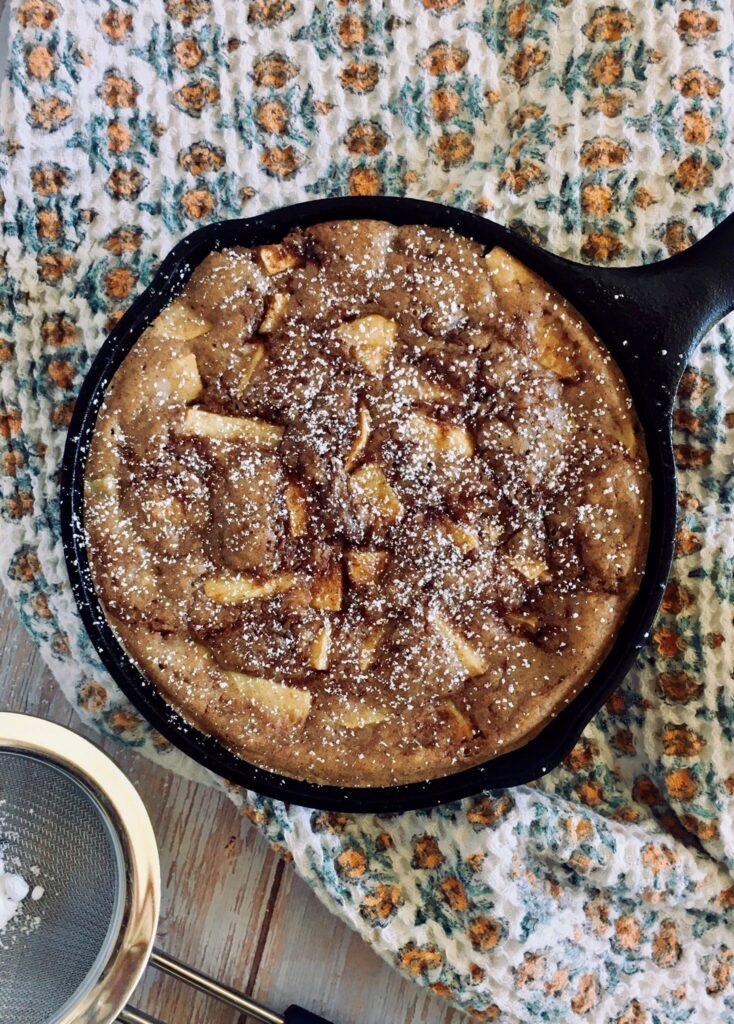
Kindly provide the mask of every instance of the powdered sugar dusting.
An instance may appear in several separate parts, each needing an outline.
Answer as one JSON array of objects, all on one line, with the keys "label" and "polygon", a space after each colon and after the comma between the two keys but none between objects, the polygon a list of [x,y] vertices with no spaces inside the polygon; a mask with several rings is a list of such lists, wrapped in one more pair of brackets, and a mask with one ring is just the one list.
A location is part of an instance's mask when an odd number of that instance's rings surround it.
[{"label": "powdered sugar dusting", "polygon": [[29,885],[21,875],[6,869],[3,851],[0,848],[0,935],[2,935],[9,924],[15,917],[29,893]]},{"label": "powdered sugar dusting", "polygon": [[213,254],[195,271],[181,298],[164,312],[129,355],[103,405],[88,468],[87,516],[96,582],[113,623],[136,658],[176,705],[247,756],[291,773],[329,781],[396,782],[456,770],[515,744],[590,677],[637,587],[646,538],[648,480],[644,447],[625,386],[612,360],[571,307],[516,261],[445,231],[362,221],[321,225],[291,234],[283,244]]}]

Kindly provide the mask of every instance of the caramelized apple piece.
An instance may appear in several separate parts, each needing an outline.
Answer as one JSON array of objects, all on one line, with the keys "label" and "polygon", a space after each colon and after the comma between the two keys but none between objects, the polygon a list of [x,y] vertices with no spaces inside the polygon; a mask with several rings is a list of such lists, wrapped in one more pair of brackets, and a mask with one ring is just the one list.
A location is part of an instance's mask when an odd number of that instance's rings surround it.
[{"label": "caramelized apple piece", "polygon": [[315,578],[312,583],[311,590],[312,597],[311,601],[312,607],[329,611],[337,611],[341,610],[343,585],[341,565],[334,563],[326,573]]},{"label": "caramelized apple piece", "polygon": [[390,525],[400,519],[405,514],[402,504],[385,476],[383,471],[377,463],[368,463],[354,472],[351,477],[351,485],[353,494],[358,503],[366,506],[371,519],[376,520],[386,525]]},{"label": "caramelized apple piece", "polygon": [[418,380],[415,394],[418,401],[422,401],[428,403],[457,404],[461,401],[461,393],[456,389],[444,384],[438,383],[422,375]]},{"label": "caramelized apple piece", "polygon": [[535,613],[528,611],[511,611],[506,613],[504,617],[507,624],[512,628],[521,629],[533,634],[537,632],[540,626],[540,617]]},{"label": "caramelized apple piece", "polygon": [[290,301],[290,295],[286,293],[277,292],[268,297],[265,314],[258,328],[258,333],[262,334],[269,333],[275,330],[282,320],[286,309]]},{"label": "caramelized apple piece", "polygon": [[326,620],[313,641],[310,652],[310,664],[313,669],[320,671],[324,671],[328,669],[332,629],[330,620]]},{"label": "caramelized apple piece", "polygon": [[221,440],[244,440],[265,448],[275,448],[279,445],[284,432],[283,428],[254,418],[228,416],[208,412],[196,407],[187,410],[181,430],[181,433]]},{"label": "caramelized apple piece", "polygon": [[297,579],[292,588],[283,594],[282,601],[283,608],[291,612],[296,612],[300,614],[304,609],[311,607],[311,589],[307,580],[303,578]]},{"label": "caramelized apple piece", "polygon": [[211,324],[197,313],[183,300],[177,299],[158,315],[151,326],[155,333],[180,340],[188,341],[207,333],[211,328]]},{"label": "caramelized apple piece", "polygon": [[397,336],[397,323],[378,314],[370,314],[341,325],[337,331],[337,335],[344,344],[349,355],[373,376],[381,376],[387,361],[395,345]]},{"label": "caramelized apple piece", "polygon": [[308,507],[306,493],[303,487],[297,483],[289,483],[285,490],[285,500],[289,521],[289,532],[291,537],[296,538],[303,536],[307,532],[308,524]]},{"label": "caramelized apple piece", "polygon": [[[537,359],[540,365],[556,374],[561,380],[572,381],[578,378],[579,367],[575,359],[575,345],[564,330],[561,316],[544,308],[533,331],[538,351]],[[530,301],[535,291],[535,297],[540,303],[547,292],[547,285],[536,275],[502,248],[496,246],[484,259],[490,270],[493,284],[500,297],[504,296],[511,304],[522,295],[526,301]]]},{"label": "caramelized apple piece", "polygon": [[365,587],[375,583],[383,571],[387,562],[388,556],[387,552],[383,551],[367,549],[353,549],[347,552],[347,569],[350,580],[355,587]]},{"label": "caramelized apple piece", "polygon": [[366,671],[374,663],[377,651],[382,642],[386,633],[386,627],[373,627],[370,631],[363,644],[359,656],[359,667],[361,671]]},{"label": "caramelized apple piece", "polygon": [[479,539],[476,533],[464,526],[453,521],[447,516],[441,516],[439,520],[439,527],[451,540],[461,552],[463,555],[467,555],[476,550],[479,546]]},{"label": "caramelized apple piece", "polygon": [[270,245],[263,245],[256,248],[257,257],[265,273],[270,277],[299,266],[301,262],[298,255],[282,243]]},{"label": "caramelized apple piece", "polygon": [[440,454],[450,454],[460,458],[470,458],[474,453],[474,442],[472,436],[465,427],[436,420],[421,413],[416,412],[410,415],[407,422],[408,432],[413,439],[428,446]]},{"label": "caramelized apple piece", "polygon": [[167,376],[170,383],[170,396],[172,401],[185,402],[195,401],[201,394],[203,387],[198,368],[196,357],[192,352],[172,360],[167,369]]},{"label": "caramelized apple piece", "polygon": [[312,701],[311,695],[307,690],[291,686],[265,678],[227,670],[224,674],[228,682],[235,688],[239,695],[251,701],[254,705],[264,709],[277,717],[284,717],[293,725],[303,724],[309,713]]},{"label": "caramelized apple piece", "polygon": [[265,357],[265,349],[264,345],[258,343],[252,344],[245,344],[242,346],[245,354],[246,364],[240,375],[237,390],[241,396],[247,389],[256,371]]},{"label": "caramelized apple piece", "polygon": [[287,591],[293,586],[295,579],[293,575],[288,573],[283,573],[266,580],[260,580],[256,578],[244,575],[236,575],[216,577],[210,577],[204,581],[203,588],[206,596],[217,603],[227,605],[238,604],[253,600],[268,598],[274,595]]},{"label": "caramelized apple piece", "polygon": [[520,291],[535,284],[539,279],[523,264],[501,247],[495,246],[484,258],[489,271],[496,292],[512,294]]},{"label": "caramelized apple piece", "polygon": [[360,404],[357,415],[357,432],[345,460],[345,468],[347,472],[351,471],[358,461],[366,446],[369,439],[372,422],[371,416],[366,405]]},{"label": "caramelized apple piece", "polygon": [[475,729],[473,724],[466,714],[459,710],[453,701],[449,700],[445,700],[439,705],[438,710],[447,722],[452,738],[457,742],[461,742],[470,739],[474,736]]},{"label": "caramelized apple piece", "polygon": [[564,330],[560,321],[543,311],[535,331],[535,338],[538,349],[538,362],[545,368],[553,372],[563,381],[575,381],[578,377],[579,371],[578,362],[574,359],[575,351],[575,346]]},{"label": "caramelized apple piece", "polygon": [[385,709],[355,702],[348,702],[343,706],[337,707],[332,720],[337,725],[349,729],[356,729],[380,723],[389,716]]},{"label": "caramelized apple piece", "polygon": [[520,575],[528,582],[547,582],[551,579],[547,563],[542,559],[520,554],[511,560],[511,564]]},{"label": "caramelized apple piece", "polygon": [[446,620],[439,616],[434,616],[433,621],[434,626],[451,647],[469,675],[473,677],[483,674],[487,669],[486,659],[482,651],[472,646],[466,638],[456,630]]},{"label": "caramelized apple piece", "polygon": [[487,544],[492,547],[496,546],[503,537],[505,533],[504,529],[500,524],[489,521],[481,524],[481,533],[482,537]]}]

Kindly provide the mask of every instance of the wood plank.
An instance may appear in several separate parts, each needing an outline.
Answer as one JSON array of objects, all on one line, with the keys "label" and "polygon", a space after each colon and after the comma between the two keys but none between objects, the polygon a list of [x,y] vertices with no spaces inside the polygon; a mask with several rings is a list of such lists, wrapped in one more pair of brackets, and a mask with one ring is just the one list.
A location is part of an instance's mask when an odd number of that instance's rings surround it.
[{"label": "wood plank", "polygon": [[253,991],[254,997],[263,1001],[268,993],[277,992],[281,1008],[295,1002],[339,1024],[458,1024],[468,1019],[464,1014],[450,1008],[437,997],[406,981],[383,961],[358,935],[333,916],[294,872],[286,871],[273,913],[263,956]]},{"label": "wood plank", "polygon": [[[130,777],[145,800],[158,840],[162,866],[162,910],[158,941],[161,948],[280,1011],[294,1001],[340,1024],[458,1024],[467,1018],[405,980],[380,959],[354,932],[331,915],[293,870],[275,855],[223,794],[179,778],[108,738],[100,744]],[[5,593],[0,590],[0,709],[30,712],[69,725],[98,743],[101,737],[81,724],[56,685],[15,614]],[[134,1004],[170,1024],[245,1024],[240,1014],[150,970],[134,995]]]}]

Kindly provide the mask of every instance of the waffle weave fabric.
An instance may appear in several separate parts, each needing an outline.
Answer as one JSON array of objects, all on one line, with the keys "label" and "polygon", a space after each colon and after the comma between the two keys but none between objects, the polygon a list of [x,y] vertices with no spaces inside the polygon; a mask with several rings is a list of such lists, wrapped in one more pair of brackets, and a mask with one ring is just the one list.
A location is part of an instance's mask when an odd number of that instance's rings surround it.
[{"label": "waffle weave fabric", "polygon": [[[148,282],[162,256],[183,234],[206,222],[329,194],[407,194],[478,210],[571,258],[625,264],[662,259],[701,237],[733,207],[734,33],[730,8],[713,0],[651,0],[606,4],[591,0],[336,0],[300,4],[290,0],[10,0],[9,61],[0,99],[0,575],[63,691],[84,719],[172,769],[220,785],[150,731],[105,674],[81,627],[68,586],[59,538],[58,471],[74,396],[107,330]],[[312,812],[229,789],[230,795],[331,908],[402,972],[463,1007],[478,1021],[649,1024],[686,1021],[734,1021],[734,750],[734,341],[731,320],[708,335],[686,373],[676,409],[676,450],[682,491],[674,572],[648,646],[624,684],[595,719],[565,763],[535,786],[487,794],[439,809],[382,818]]]}]

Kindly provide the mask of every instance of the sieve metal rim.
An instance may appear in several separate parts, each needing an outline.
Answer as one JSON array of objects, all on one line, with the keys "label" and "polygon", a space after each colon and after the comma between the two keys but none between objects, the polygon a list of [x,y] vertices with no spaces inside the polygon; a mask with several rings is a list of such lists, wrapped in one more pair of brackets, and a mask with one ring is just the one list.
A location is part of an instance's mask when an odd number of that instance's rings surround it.
[{"label": "sieve metal rim", "polygon": [[134,786],[108,756],[92,743],[65,727],[28,714],[0,711],[0,749],[34,756],[64,770],[89,790],[108,814],[121,844],[126,875],[126,901],[120,931],[100,975],[81,995],[75,1005],[69,1006],[57,1024],[111,1024],[126,1004],[147,965],[157,929],[160,909],[160,863],[155,835],[145,807]]}]

